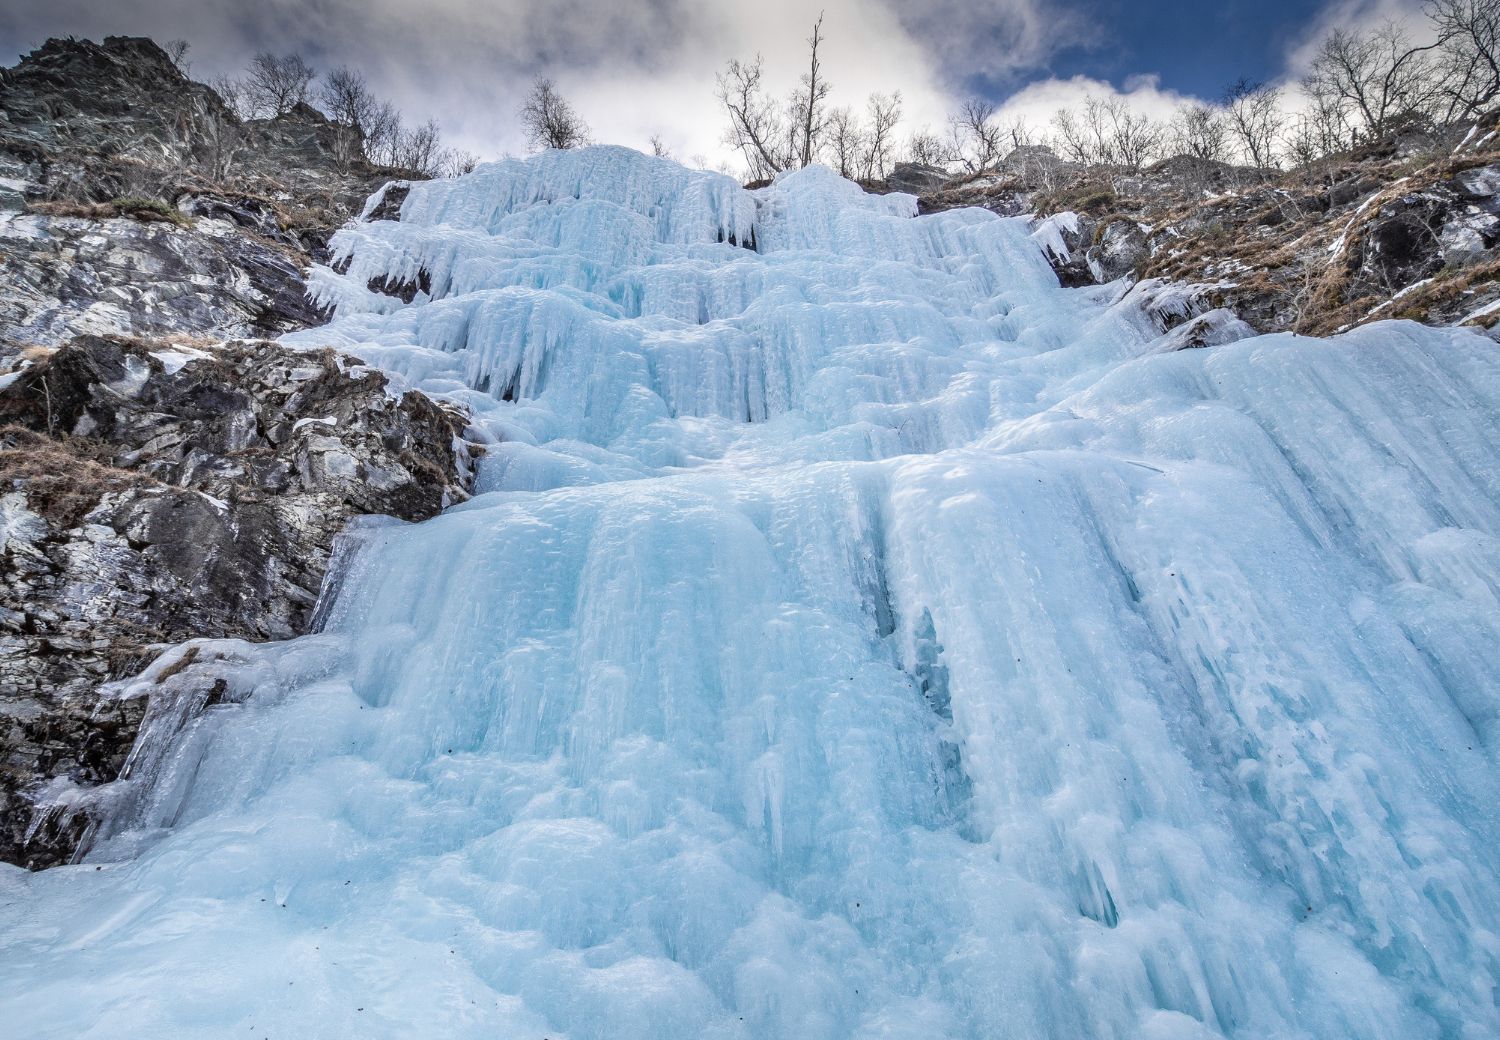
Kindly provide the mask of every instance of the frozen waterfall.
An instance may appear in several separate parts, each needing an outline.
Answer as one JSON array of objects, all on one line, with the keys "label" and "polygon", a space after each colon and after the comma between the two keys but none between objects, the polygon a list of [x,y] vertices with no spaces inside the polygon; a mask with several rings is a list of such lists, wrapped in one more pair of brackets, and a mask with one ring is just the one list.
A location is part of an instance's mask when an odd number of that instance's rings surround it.
[{"label": "frozen waterfall", "polygon": [[[397,220],[352,223],[314,284],[337,318],[291,341],[347,350],[406,384],[467,403],[488,446],[476,498],[423,525],[367,525],[319,634],[282,645],[203,644],[230,692],[174,738],[143,748],[100,839],[83,863],[32,875],[0,866],[0,1032],[33,1040],[146,1038],[625,1040],[993,1040],[997,1038],[1494,1039],[1500,1023],[1500,352],[1474,332],[1384,322],[1327,341],[1282,334],[1175,352],[1148,312],[1153,286],[1060,289],[1026,221],[969,209],[919,217],[910,195],[871,196],[815,166],[759,190],[622,149],[598,148],[487,165],[457,180],[413,184]],[[380,279],[414,287],[410,304],[366,287]],[[171,680],[171,653],[136,686]]]}]

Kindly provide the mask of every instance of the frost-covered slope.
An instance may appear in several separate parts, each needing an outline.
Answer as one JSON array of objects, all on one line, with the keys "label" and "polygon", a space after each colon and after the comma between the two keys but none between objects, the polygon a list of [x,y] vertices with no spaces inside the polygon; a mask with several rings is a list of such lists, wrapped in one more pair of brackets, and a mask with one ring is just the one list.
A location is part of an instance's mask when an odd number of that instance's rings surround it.
[{"label": "frost-covered slope", "polygon": [[[295,340],[344,346],[410,382],[468,400],[495,441],[475,500],[425,525],[376,529],[343,582],[325,634],[271,648],[217,647],[235,705],[213,709],[122,792],[112,831],[82,866],[0,877],[0,1015],[26,1037],[921,1038],[1069,1037],[1467,1038],[1499,1035],[1500,857],[1495,756],[1500,749],[1500,358],[1478,335],[1385,323],[1330,342],[1282,335],[1169,354],[1134,296],[1059,288],[1024,223],[966,210],[917,219],[909,196],[869,197],[815,167],[758,192],[618,149],[595,149],[488,166],[461,180],[413,186],[401,218],[344,231],[345,274],[320,278],[338,320]],[[432,287],[409,305],[364,289],[371,277],[418,280]]]}]

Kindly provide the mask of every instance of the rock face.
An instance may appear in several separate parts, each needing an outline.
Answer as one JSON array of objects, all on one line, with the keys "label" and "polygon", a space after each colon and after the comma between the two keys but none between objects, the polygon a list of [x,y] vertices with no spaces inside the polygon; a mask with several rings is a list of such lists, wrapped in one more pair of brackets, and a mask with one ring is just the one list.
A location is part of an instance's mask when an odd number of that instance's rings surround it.
[{"label": "rock face", "polygon": [[897,162],[884,184],[885,190],[921,195],[937,190],[949,180],[948,174],[941,168],[918,163]]},{"label": "rock face", "polygon": [[0,75],[0,244],[10,290],[0,302],[0,335],[14,343],[55,345],[79,334],[159,335],[178,331],[225,339],[275,334],[322,321],[303,293],[302,271],[326,257],[326,240],[381,184],[413,173],[373,166],[363,158],[360,136],[304,104],[275,119],[240,120],[211,88],[191,81],[148,39],[112,37],[102,42],[52,40]]},{"label": "rock face", "polygon": [[116,777],[134,740],[142,709],[131,702],[101,702],[99,684],[135,673],[164,646],[202,635],[276,640],[307,632],[336,536],[352,517],[373,512],[418,521],[467,496],[469,468],[464,418],[416,392],[393,398],[384,376],[330,352],[306,355],[267,341],[203,345],[81,336],[54,352],[35,348],[1,366],[19,368],[0,380],[0,781],[0,858],[36,868],[67,860],[88,820],[77,816],[30,833],[36,796],[66,785],[93,786]]},{"label": "rock face", "polygon": [[241,120],[210,87],[190,81],[150,39],[109,38],[102,42],[52,40],[0,75],[0,253],[7,289],[0,297],[0,859],[40,867],[67,860],[90,821],[87,813],[37,815],[37,799],[92,787],[118,776],[141,723],[142,705],[100,697],[101,683],[134,674],[166,646],[199,636],[276,640],[307,632],[336,537],[350,519],[367,513],[421,520],[468,494],[469,470],[464,418],[415,393],[392,398],[384,376],[330,353],[308,355],[267,342],[238,341],[308,327],[325,316],[307,300],[303,271],[326,256],[326,239],[382,185],[414,174],[369,165],[358,134],[304,105],[272,120]]},{"label": "rock face", "polygon": [[239,121],[216,93],[207,86],[189,81],[156,44],[147,39],[111,37],[103,42],[52,39],[0,76],[0,174],[12,182],[11,190],[26,199],[41,197],[101,201],[123,196],[145,195],[165,177],[211,165],[213,144],[221,139],[220,128],[234,128]]},{"label": "rock face", "polygon": [[306,299],[302,271],[306,258],[294,250],[242,233],[230,219],[204,216],[185,227],[171,220],[145,221],[127,216],[102,219],[0,212],[0,251],[5,257],[8,290],[0,298],[0,329],[16,343],[54,345],[80,334],[164,335],[186,331],[213,337],[272,336],[316,323],[324,316]]}]

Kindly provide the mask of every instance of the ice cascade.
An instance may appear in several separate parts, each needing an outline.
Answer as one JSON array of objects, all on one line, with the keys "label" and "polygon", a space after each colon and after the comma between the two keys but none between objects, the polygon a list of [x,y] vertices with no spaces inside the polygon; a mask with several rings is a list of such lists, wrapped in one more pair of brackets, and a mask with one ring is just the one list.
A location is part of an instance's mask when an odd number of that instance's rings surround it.
[{"label": "ice cascade", "polygon": [[[223,672],[221,701],[139,757],[88,857],[36,876],[0,867],[0,1023],[12,1037],[609,1040],[909,1040],[1021,1038],[1483,1039],[1500,1035],[1500,353],[1475,332],[1382,322],[1327,341],[1284,334],[1174,351],[1157,286],[1060,289],[1027,222],[967,209],[920,217],[910,195],[871,196],[815,166],[759,190],[622,149],[596,148],[486,165],[463,178],[413,184],[396,220],[363,220],[343,230],[314,288],[336,319],[291,341],[346,350],[407,384],[469,404],[487,448],[475,499],[426,524],[366,526],[317,635],[273,646],[205,642],[198,656]],[[172,653],[130,689],[172,682]]]}]

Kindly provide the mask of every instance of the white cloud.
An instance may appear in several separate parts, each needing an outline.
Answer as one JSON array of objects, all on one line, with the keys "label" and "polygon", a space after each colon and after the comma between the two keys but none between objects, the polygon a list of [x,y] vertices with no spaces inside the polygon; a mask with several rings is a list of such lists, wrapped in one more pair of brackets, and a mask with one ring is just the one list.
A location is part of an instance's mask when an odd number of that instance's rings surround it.
[{"label": "white cloud", "polygon": [[1285,82],[1290,84],[1301,78],[1309,69],[1321,41],[1335,29],[1367,31],[1388,21],[1394,21],[1407,26],[1414,36],[1422,36],[1428,24],[1422,12],[1423,0],[1331,0],[1287,56]]},{"label": "white cloud", "polygon": [[938,79],[956,86],[975,79],[999,85],[1015,73],[1040,68],[1054,52],[1065,45],[1093,42],[1097,31],[1081,13],[1082,5],[1039,0],[889,0],[900,24],[931,53]]},{"label": "white cloud", "polygon": [[1164,121],[1170,119],[1174,110],[1189,98],[1185,95],[1161,88],[1157,76],[1131,77],[1123,90],[1103,81],[1081,76],[1064,79],[1051,79],[1035,82],[1010,97],[1000,109],[999,116],[1005,120],[1021,118],[1034,130],[1045,131],[1053,114],[1060,108],[1079,108],[1087,97],[1093,96],[1101,99],[1122,98],[1137,112]]},{"label": "white cloud", "polygon": [[[633,69],[620,69],[606,75],[578,75],[565,82],[586,117],[610,139],[636,146],[643,145],[652,133],[660,132],[679,157],[725,155],[720,139],[725,121],[715,96],[715,77],[729,57],[764,56],[767,81],[778,95],[792,90],[806,66],[805,38],[812,27],[806,5],[798,0],[764,0],[752,11],[736,5],[718,27],[715,43],[678,56],[662,75],[644,78]],[[899,24],[889,9],[852,0],[837,0],[826,8],[823,58],[825,74],[833,84],[833,102],[861,107],[870,92],[901,90],[906,125],[944,119],[951,102],[924,50]]]}]

